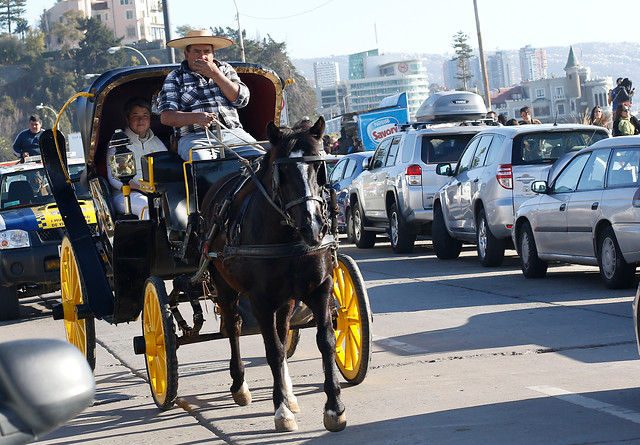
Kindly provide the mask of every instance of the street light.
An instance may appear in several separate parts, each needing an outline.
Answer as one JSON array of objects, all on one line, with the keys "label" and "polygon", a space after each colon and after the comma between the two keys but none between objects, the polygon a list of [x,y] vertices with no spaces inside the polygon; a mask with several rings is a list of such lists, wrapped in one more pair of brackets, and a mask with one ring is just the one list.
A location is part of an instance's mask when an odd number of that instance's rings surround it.
[{"label": "street light", "polygon": [[145,63],[146,65],[150,65],[146,57],[138,50],[132,47],[126,46],[115,46],[109,48],[108,51],[109,54],[114,54],[118,51],[124,49],[128,49],[133,51],[137,53]]},{"label": "street light", "polygon": [[347,105],[347,100],[345,100],[353,94],[350,93],[344,96],[343,97],[343,106],[344,106],[343,110],[344,110],[343,114],[346,114],[348,112]]},{"label": "street light", "polygon": [[58,118],[58,114],[55,109],[47,105],[45,105],[42,103],[41,103],[35,107],[37,110],[41,110],[46,109],[50,111],[55,115],[55,119],[57,120]]},{"label": "street light", "polygon": [[241,54],[241,61],[245,63],[245,50],[243,40],[242,29],[240,23],[240,19],[237,5],[236,0],[233,0],[235,7],[237,16],[238,26],[240,44]]}]

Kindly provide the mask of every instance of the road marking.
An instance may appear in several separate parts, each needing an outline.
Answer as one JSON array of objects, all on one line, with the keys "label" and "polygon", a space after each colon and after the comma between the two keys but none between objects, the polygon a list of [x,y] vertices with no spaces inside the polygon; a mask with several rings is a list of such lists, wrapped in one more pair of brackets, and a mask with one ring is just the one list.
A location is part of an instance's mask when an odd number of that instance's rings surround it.
[{"label": "road marking", "polygon": [[614,405],[576,394],[562,389],[544,385],[538,386],[528,387],[528,389],[580,406],[609,414],[635,423],[640,425],[640,413],[632,410],[627,409]]},{"label": "road marking", "polygon": [[424,354],[428,352],[427,350],[418,347],[402,342],[388,338],[380,337],[374,335],[372,340],[377,343],[406,353],[415,354]]}]

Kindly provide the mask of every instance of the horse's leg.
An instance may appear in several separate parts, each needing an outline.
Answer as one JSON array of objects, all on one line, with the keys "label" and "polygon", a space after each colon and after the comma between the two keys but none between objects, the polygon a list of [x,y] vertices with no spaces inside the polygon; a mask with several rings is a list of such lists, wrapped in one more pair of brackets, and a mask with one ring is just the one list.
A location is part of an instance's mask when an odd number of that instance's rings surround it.
[{"label": "horse's leg", "polygon": [[298,403],[293,391],[293,385],[288,370],[288,366],[286,356],[286,348],[290,326],[290,319],[293,309],[295,301],[291,300],[289,304],[278,310],[276,314],[276,327],[279,339],[284,346],[285,356],[283,361],[284,373],[284,381],[287,397],[289,409],[294,413],[298,413],[300,411]]},{"label": "horse's leg", "polygon": [[241,330],[242,322],[238,309],[238,293],[227,285],[227,283],[219,276],[215,277],[216,296],[216,300],[220,309],[224,326],[224,330],[229,339],[231,351],[230,368],[230,374],[232,378],[232,385],[230,389],[235,403],[240,406],[244,406],[250,404],[252,399],[245,377],[244,365],[241,358],[239,343],[239,338]]},{"label": "horse's leg", "polygon": [[342,431],[346,426],[346,417],[344,404],[340,400],[340,387],[338,379],[338,372],[335,363],[335,354],[336,342],[330,309],[333,282],[330,277],[308,297],[303,300],[313,312],[317,325],[317,345],[322,357],[325,378],[324,385],[324,390],[327,396],[324,413],[324,424],[326,429],[333,432]]},{"label": "horse's leg", "polygon": [[280,432],[289,431],[294,431],[298,429],[295,417],[288,405],[287,391],[285,385],[284,368],[285,345],[280,339],[276,324],[276,311],[268,304],[265,296],[259,296],[252,299],[254,313],[260,325],[265,347],[267,361],[271,369],[274,381],[273,388],[273,399],[275,414],[274,418],[276,431]]}]

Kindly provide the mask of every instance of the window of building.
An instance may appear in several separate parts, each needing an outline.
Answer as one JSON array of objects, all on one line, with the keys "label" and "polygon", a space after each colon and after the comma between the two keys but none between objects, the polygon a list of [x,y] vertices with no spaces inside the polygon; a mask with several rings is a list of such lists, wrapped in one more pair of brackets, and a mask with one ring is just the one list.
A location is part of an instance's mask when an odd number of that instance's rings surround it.
[{"label": "window of building", "polygon": [[558,98],[563,98],[564,96],[564,90],[562,86],[558,86],[560,87],[555,87],[555,97]]},{"label": "window of building", "polygon": [[541,106],[539,107],[534,107],[533,111],[533,115],[536,116],[549,116],[550,114],[550,110],[549,106]]},{"label": "window of building", "polygon": [[[522,99],[522,95],[519,93],[515,93],[513,94],[512,95],[512,100],[518,100]],[[518,116],[519,118],[519,113]]]},{"label": "window of building", "polygon": [[574,112],[575,112],[576,108],[575,103],[573,100],[571,103],[571,111]]},{"label": "window of building", "polygon": [[98,14],[97,13],[96,18],[99,22],[102,22],[102,18],[100,14]]},{"label": "window of building", "polygon": [[545,93],[544,89],[540,88],[542,89],[536,89],[536,97],[539,98],[543,98],[545,97]]},{"label": "window of building", "polygon": [[135,26],[128,26],[126,30],[126,33],[127,37],[136,37],[136,30]]},{"label": "window of building", "polygon": [[127,20],[132,20],[133,18],[133,10],[126,10],[125,12],[125,16]]},{"label": "window of building", "polygon": [[559,115],[564,115],[565,113],[565,108],[564,104],[558,104],[557,110]]}]

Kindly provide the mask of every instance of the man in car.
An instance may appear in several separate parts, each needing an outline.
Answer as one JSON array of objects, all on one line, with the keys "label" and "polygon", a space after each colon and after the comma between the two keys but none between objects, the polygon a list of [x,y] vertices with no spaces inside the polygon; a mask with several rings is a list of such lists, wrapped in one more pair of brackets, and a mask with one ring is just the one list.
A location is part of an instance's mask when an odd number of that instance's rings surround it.
[{"label": "man in car", "polygon": [[248,142],[255,142],[254,138],[242,128],[237,111],[249,103],[249,89],[240,79],[233,67],[227,63],[214,59],[215,50],[229,46],[234,43],[226,38],[214,36],[207,30],[189,31],[186,37],[176,39],[166,42],[168,46],[184,50],[185,59],[179,68],[169,73],[158,97],[158,110],[162,123],[179,129],[178,152],[183,159],[188,160],[191,148],[210,146],[216,142],[210,134],[208,138],[206,131],[216,120],[223,124],[222,139],[225,144],[242,144]]},{"label": "man in car", "polygon": [[40,155],[39,142],[39,137],[43,132],[41,119],[36,115],[31,115],[29,121],[29,128],[19,133],[14,142],[12,148],[15,155],[22,160],[26,157],[36,155]]}]

